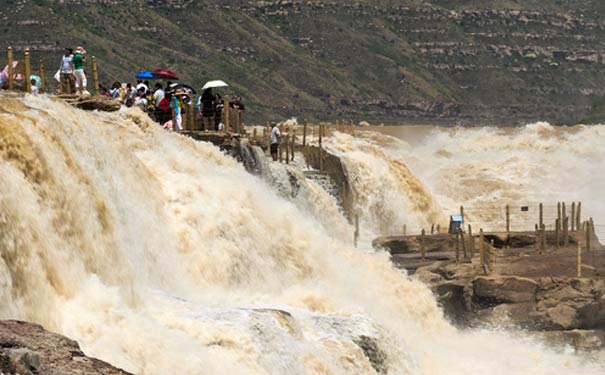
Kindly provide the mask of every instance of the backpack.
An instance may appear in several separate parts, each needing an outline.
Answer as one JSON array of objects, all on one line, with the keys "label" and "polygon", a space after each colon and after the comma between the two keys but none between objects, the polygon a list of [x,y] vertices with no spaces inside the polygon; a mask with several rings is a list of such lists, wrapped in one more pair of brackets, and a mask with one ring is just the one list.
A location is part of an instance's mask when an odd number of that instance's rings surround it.
[{"label": "backpack", "polygon": [[170,112],[170,101],[165,98],[163,98],[158,105],[158,108],[163,112]]},{"label": "backpack", "polygon": [[133,90],[129,90],[131,91],[127,92],[125,100],[125,106],[127,107],[131,107],[134,105],[135,97],[134,92]]}]

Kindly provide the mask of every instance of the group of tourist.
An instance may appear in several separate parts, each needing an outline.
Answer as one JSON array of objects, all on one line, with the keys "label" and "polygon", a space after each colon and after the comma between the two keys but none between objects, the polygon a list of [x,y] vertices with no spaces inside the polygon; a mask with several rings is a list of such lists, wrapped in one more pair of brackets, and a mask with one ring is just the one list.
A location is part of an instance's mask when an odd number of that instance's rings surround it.
[{"label": "group of tourist", "polygon": [[[134,86],[130,83],[114,82],[109,89],[99,84],[100,94],[113,99],[128,107],[139,107],[153,119],[166,128],[182,131],[183,114],[187,113],[193,101],[193,90],[185,88],[181,85],[168,81],[164,87],[160,82],[151,87],[150,82],[138,79]],[[57,78],[60,83],[59,92],[65,94],[89,95],[87,88],[87,81],[83,66],[86,59],[86,50],[82,47],[78,47],[74,50],[69,47],[65,48]],[[224,102],[222,97],[217,93],[213,93],[212,88],[207,88],[194,104],[195,118],[201,122],[201,128],[206,131],[225,131],[223,122]],[[230,108],[240,111],[244,111],[245,107],[241,100],[241,97],[237,96],[229,104]]]},{"label": "group of tourist", "polygon": [[[114,82],[109,90],[104,86],[100,85],[100,94],[113,99],[128,107],[139,107],[158,123],[169,129],[182,130],[183,115],[189,111],[190,106],[193,102],[193,92],[180,89],[179,85],[168,80],[165,87],[160,83],[155,83],[152,89],[149,81],[137,80],[135,87],[130,83]],[[200,120],[203,130],[210,131],[220,131],[225,130],[222,122],[224,107],[223,98],[218,93],[214,94],[211,89],[206,89],[198,99],[193,107],[196,119]],[[230,102],[230,107],[239,111],[244,111],[245,107],[239,96]]]}]

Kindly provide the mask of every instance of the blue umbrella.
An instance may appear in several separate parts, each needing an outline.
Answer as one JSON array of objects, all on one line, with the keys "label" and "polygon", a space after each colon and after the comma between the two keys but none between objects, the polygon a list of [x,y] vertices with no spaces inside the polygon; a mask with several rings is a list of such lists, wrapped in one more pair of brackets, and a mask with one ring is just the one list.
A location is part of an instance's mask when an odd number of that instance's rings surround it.
[{"label": "blue umbrella", "polygon": [[135,78],[140,79],[156,79],[155,75],[150,71],[142,71],[135,76]]}]

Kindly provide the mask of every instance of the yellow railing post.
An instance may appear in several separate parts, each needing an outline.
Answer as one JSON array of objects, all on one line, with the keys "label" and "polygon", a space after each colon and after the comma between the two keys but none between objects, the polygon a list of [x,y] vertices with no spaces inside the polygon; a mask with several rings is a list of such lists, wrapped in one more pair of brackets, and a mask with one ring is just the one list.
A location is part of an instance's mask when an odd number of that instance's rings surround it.
[{"label": "yellow railing post", "polygon": [[575,215],[576,203],[574,202],[572,202],[571,209],[571,232],[574,232],[575,230],[576,223],[575,222]]},{"label": "yellow railing post", "polygon": [[537,223],[536,225],[535,223],[535,252],[538,253],[539,253],[540,249],[541,237],[540,230]]},{"label": "yellow railing post", "polygon": [[355,215],[355,223],[354,242],[354,246],[357,247],[360,232],[359,231],[359,215],[357,212]]},{"label": "yellow railing post", "polygon": [[95,56],[92,56],[92,63],[93,83],[93,92],[95,95],[99,95],[100,91],[99,87],[98,68],[96,58]]},{"label": "yellow railing post", "polygon": [[191,101],[189,104],[189,109],[188,107],[189,113],[189,120],[191,128],[190,130],[193,131],[198,130],[196,129],[195,106],[193,100],[191,100]]},{"label": "yellow railing post", "polygon": [[458,263],[460,259],[460,244],[459,242],[460,232],[458,229],[455,234],[455,244],[456,258],[456,262]]},{"label": "yellow railing post", "polygon": [[576,219],[576,231],[580,231],[581,229],[581,202],[578,202],[577,206]]},{"label": "yellow railing post", "polygon": [[294,128],[293,129],[291,137],[291,161],[294,161],[295,153],[296,132]]},{"label": "yellow railing post", "polygon": [[586,221],[585,229],[586,233],[586,251],[589,252],[590,252],[591,246],[591,233],[590,229],[591,225],[590,226],[590,221]]},{"label": "yellow railing post", "polygon": [[464,233],[462,227],[459,228],[460,238],[460,243],[462,248],[463,254],[463,258],[466,259],[468,259],[467,258],[466,241],[464,235]]},{"label": "yellow railing post", "polygon": [[286,152],[285,151],[286,157],[286,164],[289,164],[290,160],[290,135],[288,134],[286,134],[284,138],[285,142],[285,146]]},{"label": "yellow railing post", "polygon": [[582,252],[581,245],[582,244],[578,243],[577,248],[577,278],[581,278],[582,276]]},{"label": "yellow railing post", "polygon": [[544,223],[543,222],[543,204],[541,203],[539,203],[539,228],[541,228],[542,227]]},{"label": "yellow railing post", "polygon": [[542,224],[540,230],[541,235],[540,244],[540,253],[541,255],[546,246],[546,228],[544,224]]},{"label": "yellow railing post", "polygon": [[30,52],[29,48],[26,48],[24,56],[24,76],[23,81],[24,79],[24,84],[23,88],[26,93],[31,93],[31,84],[30,80],[31,72],[31,63]]},{"label": "yellow railing post", "polygon": [[13,90],[14,88],[13,66],[13,52],[12,47],[8,47],[8,90]]},{"label": "yellow railing post", "polygon": [[470,258],[472,259],[474,255],[475,248],[473,235],[472,234],[472,229],[471,224],[468,224],[468,232],[469,244],[469,248]]},{"label": "yellow railing post", "polygon": [[483,230],[484,229],[480,228],[479,241],[480,241],[479,245],[480,265],[482,268],[482,270],[485,266],[485,250],[484,235]]},{"label": "yellow railing post", "polygon": [[303,125],[303,139],[302,144],[303,148],[306,147],[306,143],[307,127],[307,121],[305,118]]},{"label": "yellow railing post", "polygon": [[489,262],[488,264],[489,268],[489,272],[490,276],[494,271],[495,257],[495,249],[494,242],[493,238],[490,242],[489,251]]},{"label": "yellow railing post", "polygon": [[[225,130],[228,134],[229,130],[230,122],[230,113],[229,102],[229,98],[230,97],[226,96],[224,98],[224,104],[223,111],[225,119],[224,126],[225,126]],[[235,128],[234,131],[235,133]]]},{"label": "yellow railing post", "polygon": [[46,93],[46,80],[44,62],[42,61],[40,61],[40,71],[41,87],[41,91],[42,93]]},{"label": "yellow railing post", "polygon": [[245,129],[243,122],[244,111],[238,109],[237,111],[238,117],[238,126],[242,134],[246,134]]},{"label": "yellow railing post", "polygon": [[421,249],[421,254],[422,260],[425,260],[426,249],[425,246],[425,238],[426,232],[425,234],[425,229],[422,229],[421,236],[421,241],[420,245]]},{"label": "yellow railing post", "polygon": [[320,124],[319,127],[319,141],[318,139],[319,145],[319,158],[320,172],[323,172],[324,168],[323,163],[323,151],[322,147],[323,129],[324,124]]}]

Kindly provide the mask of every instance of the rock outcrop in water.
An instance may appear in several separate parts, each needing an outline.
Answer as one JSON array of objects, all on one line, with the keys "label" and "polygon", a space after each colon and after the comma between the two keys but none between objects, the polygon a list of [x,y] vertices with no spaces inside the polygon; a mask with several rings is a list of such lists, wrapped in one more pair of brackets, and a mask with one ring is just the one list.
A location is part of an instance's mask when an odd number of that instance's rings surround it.
[{"label": "rock outcrop in water", "polygon": [[20,321],[11,320],[7,321],[0,321],[0,374],[11,375],[116,375],[133,375],[100,360],[86,356],[81,350],[77,342],[63,336],[46,331],[42,326]]},{"label": "rock outcrop in water", "polygon": [[[373,246],[389,249],[395,263],[413,273],[415,277],[430,285],[449,318],[460,326],[489,326],[522,328],[558,344],[569,344],[579,349],[591,351],[605,349],[605,280],[602,275],[605,270],[605,261],[598,257],[601,250],[593,251],[596,256],[592,266],[586,264],[584,279],[571,276],[575,270],[575,253],[567,258],[565,249],[549,250],[549,255],[542,257],[534,253],[534,239],[529,233],[518,233],[507,237],[496,234],[486,234],[487,237],[499,239],[496,243],[495,271],[490,276],[480,267],[478,256],[465,260],[460,250],[460,261],[456,263],[452,237],[446,234],[427,236],[425,243],[427,254],[424,261],[419,256],[419,236],[394,236],[377,238]],[[596,248],[601,249],[597,238],[593,237]],[[576,238],[572,236],[572,240],[576,246]]]}]

